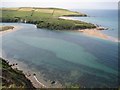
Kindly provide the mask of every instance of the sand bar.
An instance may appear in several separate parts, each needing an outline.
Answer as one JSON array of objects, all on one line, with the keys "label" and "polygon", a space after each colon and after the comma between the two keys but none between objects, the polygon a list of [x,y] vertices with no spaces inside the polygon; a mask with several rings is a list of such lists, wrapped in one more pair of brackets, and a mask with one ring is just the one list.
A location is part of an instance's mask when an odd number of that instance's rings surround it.
[{"label": "sand bar", "polygon": [[98,30],[94,29],[86,29],[82,30],[78,30],[78,31],[84,33],[82,34],[87,34],[88,35],[97,37],[103,39],[108,39],[108,36],[102,33]]},{"label": "sand bar", "polygon": [[[13,28],[14,27],[13,29],[3,30],[5,31],[0,31],[0,35],[4,35],[9,33],[12,32],[17,31],[15,30],[19,30],[23,27],[21,26],[17,26],[19,25],[15,26],[14,24]],[[1,27],[1,26],[0,25],[0,27]]]},{"label": "sand bar", "polygon": [[78,30],[80,32],[88,36],[92,36],[98,38],[106,40],[109,40],[115,42],[119,42],[119,40],[118,39],[111,36],[109,36],[101,32],[101,30],[97,30],[96,28],[94,29],[90,29]]}]

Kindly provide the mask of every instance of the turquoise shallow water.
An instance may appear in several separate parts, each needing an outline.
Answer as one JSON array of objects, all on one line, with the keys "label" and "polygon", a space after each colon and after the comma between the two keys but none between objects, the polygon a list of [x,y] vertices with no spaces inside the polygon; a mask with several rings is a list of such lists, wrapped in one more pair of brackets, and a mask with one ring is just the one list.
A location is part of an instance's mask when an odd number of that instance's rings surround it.
[{"label": "turquoise shallow water", "polygon": [[109,28],[109,30],[107,30],[101,31],[104,33],[108,35],[113,37],[118,38],[120,39],[118,36],[118,10],[82,10],[76,9],[75,11],[81,12],[85,13],[91,17],[71,17],[76,20],[81,20],[95,24],[100,25],[104,27]]},{"label": "turquoise shallow water", "polygon": [[109,41],[85,36],[80,33],[76,32],[62,31],[53,31],[42,29],[36,29],[35,26],[30,24],[4,23],[6,25],[19,25],[23,27],[21,29],[11,33],[4,35],[1,40],[2,40],[2,49],[7,58],[13,58],[24,62],[29,65],[29,66],[34,68],[43,74],[45,75],[43,76],[49,80],[54,80],[58,81],[64,85],[68,85],[75,84],[82,86],[81,87],[85,86],[86,87],[105,87],[107,86],[112,87],[116,87],[118,84],[117,79],[118,81],[117,75],[118,77],[118,48],[118,44],[114,42]]}]

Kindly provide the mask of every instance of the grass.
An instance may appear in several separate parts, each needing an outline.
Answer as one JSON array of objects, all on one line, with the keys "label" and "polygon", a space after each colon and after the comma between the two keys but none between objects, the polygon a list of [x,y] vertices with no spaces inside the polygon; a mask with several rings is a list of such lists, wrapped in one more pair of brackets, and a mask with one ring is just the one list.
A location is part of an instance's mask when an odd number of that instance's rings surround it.
[{"label": "grass", "polygon": [[3,8],[2,11],[2,17],[0,17],[1,18],[3,22],[24,22],[29,23],[36,24],[38,28],[45,28],[53,30],[71,30],[82,29],[91,28],[95,28],[95,25],[88,23],[86,23],[81,21],[69,20],[61,19],[58,17],[63,16],[86,16],[86,14],[84,14],[77,12],[70,11],[65,9],[55,8],[27,8],[23,7],[25,8]]}]

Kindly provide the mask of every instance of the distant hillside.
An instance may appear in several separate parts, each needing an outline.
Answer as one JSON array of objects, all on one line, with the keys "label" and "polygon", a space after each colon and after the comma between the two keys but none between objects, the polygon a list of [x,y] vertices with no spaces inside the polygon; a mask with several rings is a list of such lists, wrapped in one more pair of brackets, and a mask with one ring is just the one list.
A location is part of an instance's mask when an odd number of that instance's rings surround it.
[{"label": "distant hillside", "polygon": [[57,8],[35,8],[24,7],[20,8],[2,8],[2,17],[0,17],[0,20],[2,20],[2,22],[14,22],[31,23],[37,25],[38,28],[43,28],[51,30],[73,30],[82,29],[95,28],[96,26],[90,23],[82,22],[84,21],[71,20],[67,20],[59,18],[59,17],[64,16],[72,16],[76,17],[74,16],[81,17],[79,16],[83,17],[81,16],[86,16],[88,15],[77,12],[74,12],[69,10]]},{"label": "distant hillside", "polygon": [[71,15],[76,16],[87,16],[87,15],[82,13],[71,11],[66,9],[56,8],[38,8],[32,7],[34,8],[28,7],[22,7],[20,8],[2,8],[2,10],[6,10],[19,11],[32,11],[42,13],[52,14],[54,11],[54,15],[58,17],[61,16],[70,16],[68,15],[73,16]]},{"label": "distant hillside", "polygon": [[26,88],[28,90],[34,90],[35,89],[31,82],[30,83],[30,79],[29,81],[22,72],[22,71],[15,69],[14,69],[10,66],[8,62],[7,62],[1,58],[0,59],[0,65],[2,68],[2,78],[1,76],[2,80],[2,88],[5,90],[8,88],[24,88],[25,89]]}]

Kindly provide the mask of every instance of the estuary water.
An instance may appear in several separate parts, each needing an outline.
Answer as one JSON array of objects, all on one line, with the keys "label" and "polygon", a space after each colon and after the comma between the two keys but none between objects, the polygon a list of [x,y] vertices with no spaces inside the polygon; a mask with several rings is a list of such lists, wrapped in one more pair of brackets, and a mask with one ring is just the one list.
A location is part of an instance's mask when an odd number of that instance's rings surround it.
[{"label": "estuary water", "polygon": [[[39,72],[43,74],[45,79],[48,80],[54,80],[62,84],[63,86],[78,85],[82,87],[89,87],[87,88],[94,87],[117,87],[118,85],[118,44],[119,43],[106,40],[96,38],[83,35],[82,33],[69,31],[52,31],[45,29],[37,29],[34,25],[30,24],[16,23],[4,23],[4,25],[15,25],[21,26],[20,30],[17,30],[8,34],[3,35],[0,40],[2,40],[2,46],[1,48],[2,56],[8,58],[12,58],[25,63],[30,67],[36,69],[38,73]],[[115,28],[117,27],[112,27]]]},{"label": "estuary water", "polygon": [[108,35],[119,39],[120,41],[120,37],[118,37],[118,23],[119,25],[118,20],[118,15],[120,18],[120,15],[118,14],[118,10],[113,10],[115,9],[111,10],[98,10],[100,9],[96,10],[98,9],[94,10],[90,10],[92,9],[88,10],[82,9],[84,10],[80,9],[81,10],[77,9],[73,9],[73,11],[76,11],[84,13],[88,15],[88,17],[72,17],[72,19],[85,21],[88,22],[99,25],[100,26],[108,28],[109,31],[105,30],[101,31],[104,33]]}]

